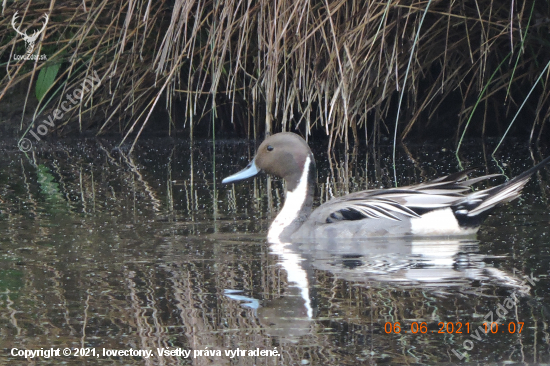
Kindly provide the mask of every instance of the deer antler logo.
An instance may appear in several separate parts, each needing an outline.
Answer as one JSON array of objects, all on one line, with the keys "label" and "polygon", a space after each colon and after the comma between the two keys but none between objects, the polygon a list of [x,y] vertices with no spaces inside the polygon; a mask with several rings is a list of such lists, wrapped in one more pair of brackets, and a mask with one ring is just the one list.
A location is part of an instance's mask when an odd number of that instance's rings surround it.
[{"label": "deer antler logo", "polygon": [[27,51],[24,58],[28,58],[32,53],[34,49],[35,43],[39,36],[45,29],[48,22],[49,18],[48,14],[44,14],[44,18],[45,20],[42,28],[38,31],[35,30],[31,36],[27,36],[26,31],[24,33],[19,30],[19,28],[16,28],[15,22],[17,18],[17,12],[13,15],[11,24],[15,31],[22,36],[26,43],[27,47]]}]

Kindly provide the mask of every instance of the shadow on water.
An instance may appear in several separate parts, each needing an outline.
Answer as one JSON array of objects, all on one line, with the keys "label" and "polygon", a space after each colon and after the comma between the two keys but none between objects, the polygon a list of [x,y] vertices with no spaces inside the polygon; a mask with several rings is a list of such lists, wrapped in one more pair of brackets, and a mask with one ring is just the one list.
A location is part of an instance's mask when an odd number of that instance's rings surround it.
[{"label": "shadow on water", "polygon": [[[548,169],[534,176],[521,199],[501,208],[488,219],[476,239],[362,241],[267,244],[265,238],[267,227],[283,204],[284,188],[281,182],[262,176],[238,185],[220,186],[219,180],[245,166],[254,153],[255,144],[241,141],[218,141],[216,147],[216,191],[214,187],[211,142],[143,140],[130,157],[108,139],[43,145],[42,149],[27,156],[0,146],[5,158],[0,161],[0,321],[2,357],[14,362],[25,358],[11,355],[11,349],[69,348],[94,348],[100,357],[85,360],[93,365],[113,358],[127,364],[176,364],[355,365],[359,363],[424,363],[477,361],[550,362],[550,335],[548,331],[550,219]],[[318,204],[338,195],[363,189],[393,186],[391,147],[364,148],[351,155],[337,152],[329,158],[320,146],[313,146],[318,166]],[[399,185],[414,184],[459,170],[458,164],[451,150],[431,145],[413,145],[402,151],[397,166]],[[500,157],[500,167],[509,178],[532,166],[529,150],[513,145]],[[500,172],[496,162],[488,159],[481,146],[473,142],[461,160],[464,167],[480,166],[480,174]],[[157,349],[220,350],[222,355],[166,354],[159,358]],[[152,357],[102,355],[103,349],[153,350]],[[278,356],[225,356],[225,350],[277,350]],[[54,361],[77,364],[83,358],[69,356]],[[491,316],[499,329],[490,328]],[[489,321],[488,333],[481,331]]]}]

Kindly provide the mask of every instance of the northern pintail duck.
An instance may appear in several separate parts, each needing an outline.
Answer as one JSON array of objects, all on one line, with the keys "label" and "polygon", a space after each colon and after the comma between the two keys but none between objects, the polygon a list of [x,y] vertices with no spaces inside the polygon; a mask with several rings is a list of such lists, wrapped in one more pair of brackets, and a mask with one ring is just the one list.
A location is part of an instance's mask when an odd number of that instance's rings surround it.
[{"label": "northern pintail duck", "polygon": [[516,177],[500,185],[488,189],[472,192],[470,186],[475,183],[499,175],[493,174],[466,180],[469,170],[456,173],[416,185],[396,188],[366,190],[331,199],[314,210],[312,208],[316,174],[314,157],[307,143],[299,136],[293,133],[278,133],[269,137],[260,145],[255,157],[245,169],[224,179],[222,183],[227,184],[254,176],[262,171],[284,179],[286,183],[286,194],[284,206],[271,225],[268,234],[268,240],[273,241],[326,238],[396,237],[415,236],[458,236],[475,234],[483,221],[494,208],[518,197],[522,189],[529,180],[532,174],[550,162],[550,157]]}]

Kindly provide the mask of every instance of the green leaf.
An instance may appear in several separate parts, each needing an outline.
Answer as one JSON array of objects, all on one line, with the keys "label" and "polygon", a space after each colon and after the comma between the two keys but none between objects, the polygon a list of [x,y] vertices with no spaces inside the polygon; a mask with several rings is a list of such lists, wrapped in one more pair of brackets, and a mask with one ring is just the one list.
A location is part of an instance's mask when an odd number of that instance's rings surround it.
[{"label": "green leaf", "polygon": [[36,84],[35,93],[38,100],[40,102],[48,90],[53,84],[55,80],[61,65],[61,63],[56,63],[47,66],[41,69]]}]

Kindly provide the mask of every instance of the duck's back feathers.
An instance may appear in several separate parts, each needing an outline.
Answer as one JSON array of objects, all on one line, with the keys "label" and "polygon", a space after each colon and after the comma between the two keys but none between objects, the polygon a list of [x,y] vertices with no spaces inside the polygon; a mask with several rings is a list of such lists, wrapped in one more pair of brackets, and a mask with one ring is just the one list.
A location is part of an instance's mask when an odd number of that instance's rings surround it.
[{"label": "duck's back feathers", "polygon": [[[326,230],[337,231],[341,237],[343,232],[349,232],[350,237],[365,236],[440,235],[461,235],[475,233],[482,222],[493,209],[502,204],[517,198],[532,174],[548,163],[549,157],[537,165],[513,179],[493,188],[472,192],[471,185],[501,175],[493,174],[470,179],[466,179],[473,169],[463,171],[420,184],[406,187],[363,191],[330,200],[313,211],[308,221],[293,237],[314,237],[316,232],[322,236]],[[394,230],[397,224],[401,230]],[[359,231],[354,233],[354,227]]]}]

